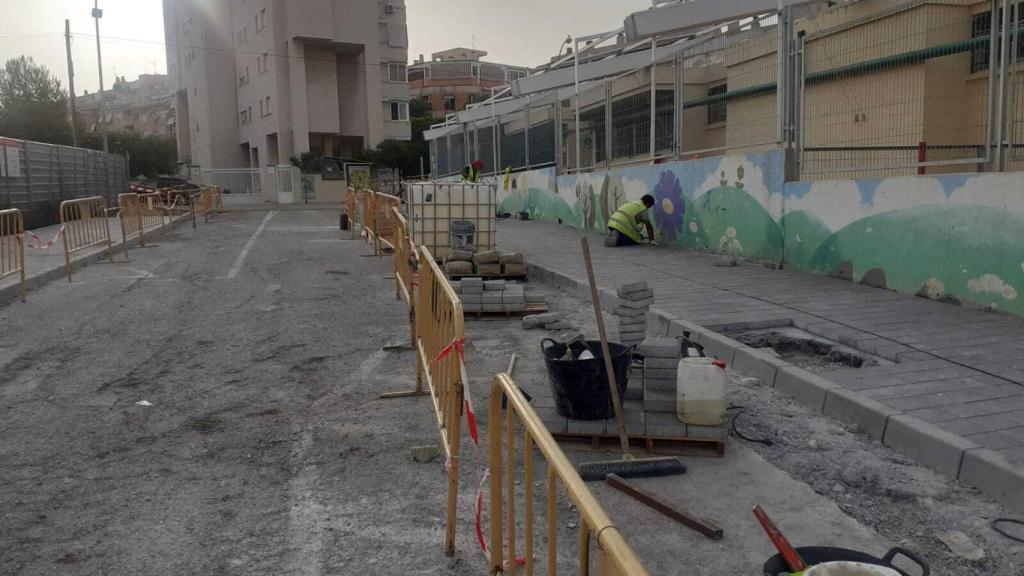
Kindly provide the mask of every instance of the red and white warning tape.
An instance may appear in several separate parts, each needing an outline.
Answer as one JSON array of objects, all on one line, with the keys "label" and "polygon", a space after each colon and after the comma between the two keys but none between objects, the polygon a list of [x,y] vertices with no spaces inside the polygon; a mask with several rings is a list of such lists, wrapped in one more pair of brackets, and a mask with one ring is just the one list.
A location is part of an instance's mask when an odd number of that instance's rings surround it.
[{"label": "red and white warning tape", "polygon": [[[460,377],[463,384],[464,396],[464,406],[470,435],[473,445],[475,461],[475,474],[477,481],[477,492],[475,500],[475,534],[481,550],[489,562],[491,557],[486,540],[483,525],[483,505],[484,487],[489,477],[489,469],[484,469],[481,464],[479,444],[479,430],[474,406],[472,400],[468,374],[465,366],[464,357],[466,338],[455,339],[439,353],[432,363],[442,360],[455,351],[459,360]],[[516,557],[514,563],[518,566],[526,565],[526,557]],[[445,471],[449,472],[451,464],[450,460],[445,461]]]},{"label": "red and white warning tape", "polygon": [[50,248],[54,245],[64,232],[64,226],[61,226],[56,235],[50,240],[44,243],[40,237],[30,231],[26,231],[22,234],[17,235],[21,238],[26,234],[33,242],[24,242],[24,246],[31,248],[42,250],[46,250]]}]

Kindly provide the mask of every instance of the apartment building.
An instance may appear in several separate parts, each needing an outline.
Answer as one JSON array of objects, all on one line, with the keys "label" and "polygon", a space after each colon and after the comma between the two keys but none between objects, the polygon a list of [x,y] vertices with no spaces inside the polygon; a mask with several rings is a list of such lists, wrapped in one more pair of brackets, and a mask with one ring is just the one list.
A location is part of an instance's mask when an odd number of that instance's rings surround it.
[{"label": "apartment building", "polygon": [[487,55],[486,51],[464,48],[454,48],[431,54],[432,61],[424,61],[422,55],[408,69],[409,90],[410,98],[429,101],[433,117],[443,118],[447,114],[464,110],[469,104],[485,100],[490,96],[491,88],[503,86],[528,74],[529,70],[524,67],[485,62],[480,59]]},{"label": "apartment building", "polygon": [[[123,77],[116,78],[112,88],[103,92],[104,102],[104,122],[108,130],[135,132],[145,135],[174,135],[176,131],[176,116],[174,102],[174,95],[168,76],[156,74],[143,74],[133,81],[128,81]],[[96,131],[100,130],[100,117],[99,112],[100,92],[86,93],[75,98],[76,112],[87,130]]]},{"label": "apartment building", "polygon": [[169,72],[175,94],[179,156],[202,168],[262,167],[289,163],[290,158],[308,151],[318,155],[351,156],[363,148],[372,148],[386,138],[409,139],[408,88],[406,81],[407,37],[404,0],[163,0]]}]

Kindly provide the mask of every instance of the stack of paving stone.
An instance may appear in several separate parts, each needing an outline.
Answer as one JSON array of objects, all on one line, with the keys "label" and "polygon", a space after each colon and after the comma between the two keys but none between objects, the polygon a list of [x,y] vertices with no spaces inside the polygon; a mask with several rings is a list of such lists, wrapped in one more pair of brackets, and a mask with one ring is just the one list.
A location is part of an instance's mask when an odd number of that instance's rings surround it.
[{"label": "stack of paving stone", "polygon": [[464,276],[474,274],[478,274],[482,276],[498,276],[502,275],[517,276],[526,276],[528,272],[528,266],[522,253],[509,253],[496,250],[483,251],[474,253],[470,251],[451,249],[444,260],[443,266],[446,273],[450,276]]},{"label": "stack of paving stone", "polygon": [[646,315],[654,300],[653,290],[644,282],[621,285],[617,290],[619,299],[613,313],[617,320],[619,339],[620,343],[627,346],[642,343],[646,335]]},{"label": "stack of paving stone", "polygon": [[464,312],[521,312],[526,310],[529,305],[545,304],[545,298],[543,294],[526,294],[523,284],[508,283],[504,280],[487,280],[477,277],[468,277],[458,281],[449,282],[462,301]]},{"label": "stack of paving stone", "polygon": [[646,421],[646,432],[648,436],[724,439],[729,430],[725,424],[716,427],[687,425],[679,420],[677,412],[677,372],[678,364],[683,355],[682,341],[676,338],[656,337],[647,337],[637,349],[638,353],[644,355],[644,365],[642,374],[643,388],[643,409]]}]

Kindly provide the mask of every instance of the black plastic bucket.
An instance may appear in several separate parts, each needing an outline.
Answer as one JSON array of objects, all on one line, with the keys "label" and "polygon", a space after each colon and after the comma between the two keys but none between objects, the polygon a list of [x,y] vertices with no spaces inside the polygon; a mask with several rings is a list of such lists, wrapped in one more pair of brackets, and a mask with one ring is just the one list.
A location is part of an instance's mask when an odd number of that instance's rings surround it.
[{"label": "black plastic bucket", "polygon": [[[600,420],[614,417],[614,410],[609,393],[608,381],[600,341],[586,341],[595,358],[582,360],[562,359],[566,352],[567,346],[545,338],[541,344],[545,359],[549,383],[551,387],[558,415],[575,420]],[[616,343],[608,343],[621,403],[624,396],[633,349]]]},{"label": "black plastic bucket", "polygon": [[[881,559],[862,552],[842,548],[830,547],[801,547],[796,549],[800,556],[809,567],[827,562],[857,562],[865,564],[883,566],[895,570],[904,576],[929,576],[930,572],[929,566],[915,554],[901,547],[894,547]],[[783,573],[790,573],[789,569],[780,555],[775,555],[766,562],[763,567],[764,576],[776,576]],[[892,561],[897,555],[901,555],[909,559],[917,565],[919,569],[918,574],[911,574],[893,565]]]}]

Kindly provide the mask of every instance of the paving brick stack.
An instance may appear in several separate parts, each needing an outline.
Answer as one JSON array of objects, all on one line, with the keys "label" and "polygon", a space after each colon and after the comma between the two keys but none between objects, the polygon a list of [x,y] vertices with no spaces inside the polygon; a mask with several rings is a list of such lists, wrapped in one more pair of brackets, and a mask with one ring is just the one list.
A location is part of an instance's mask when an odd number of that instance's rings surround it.
[{"label": "paving brick stack", "polygon": [[646,336],[646,315],[654,301],[653,290],[644,282],[621,285],[617,291],[619,299],[613,313],[617,321],[619,338],[619,342],[627,346],[642,343]]},{"label": "paving brick stack", "polygon": [[528,304],[544,304],[544,294],[526,294],[523,284],[508,283],[504,280],[485,280],[479,277],[468,277],[458,281],[451,281],[450,284],[461,299],[464,312],[521,312],[526,310]]}]

